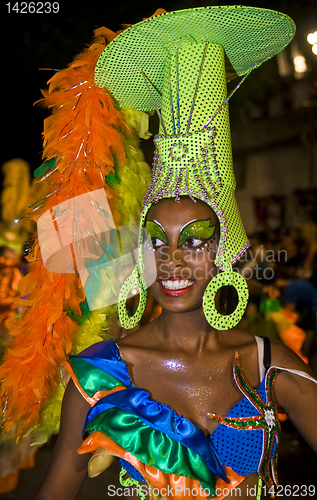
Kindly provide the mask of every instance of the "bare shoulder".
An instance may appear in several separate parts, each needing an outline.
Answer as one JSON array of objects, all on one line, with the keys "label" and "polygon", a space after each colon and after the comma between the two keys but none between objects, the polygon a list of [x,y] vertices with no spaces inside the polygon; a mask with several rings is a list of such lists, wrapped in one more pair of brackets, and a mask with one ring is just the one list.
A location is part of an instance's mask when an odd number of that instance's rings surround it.
[{"label": "bare shoulder", "polygon": [[317,379],[316,375],[295,353],[285,346],[272,341],[272,361],[271,365],[281,368],[274,384],[274,393],[277,406],[285,411],[291,421],[304,438],[317,453],[317,423],[316,419],[317,407]]},{"label": "bare shoulder", "polygon": [[277,342],[271,341],[271,365],[287,369],[288,370],[298,370],[302,371],[306,373],[316,379],[316,375],[306,363],[296,354],[292,350],[286,346],[282,344]]},{"label": "bare shoulder", "polygon": [[153,342],[153,331],[155,328],[155,319],[153,322],[146,324],[142,326],[137,330],[132,333],[127,335],[116,342],[120,347],[125,348],[140,348],[145,347]]},{"label": "bare shoulder", "polygon": [[[307,415],[311,413],[311,406],[317,410],[317,379],[316,375],[304,361],[297,356],[294,352],[287,347],[281,344],[275,342],[271,342],[271,353],[272,351],[271,366],[281,368],[278,375],[274,386],[274,390],[278,406],[284,409],[294,424],[299,428],[297,421],[301,420],[300,414],[305,411]],[[304,435],[303,430],[299,429],[302,434]]]}]

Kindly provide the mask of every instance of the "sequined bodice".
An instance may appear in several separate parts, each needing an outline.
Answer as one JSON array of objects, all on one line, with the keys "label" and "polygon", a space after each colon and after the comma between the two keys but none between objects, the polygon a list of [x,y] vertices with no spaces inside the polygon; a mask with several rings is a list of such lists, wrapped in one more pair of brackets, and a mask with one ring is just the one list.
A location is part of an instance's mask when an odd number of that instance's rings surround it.
[{"label": "sequined bodice", "polygon": [[[225,417],[219,417],[220,424],[211,435],[210,439],[224,464],[230,467],[237,473],[245,476],[252,473],[259,471],[261,467],[270,467],[272,460],[275,456],[279,437],[279,426],[275,411],[271,408],[266,409],[266,425],[261,424],[257,418],[261,417],[261,413],[246,395],[242,400],[237,403],[228,413]],[[265,376],[256,391],[262,401],[267,404],[268,402],[266,387],[266,382],[267,378]],[[268,438],[272,438],[269,444]],[[267,460],[265,465],[263,458]],[[274,401],[270,402],[274,405]]]}]

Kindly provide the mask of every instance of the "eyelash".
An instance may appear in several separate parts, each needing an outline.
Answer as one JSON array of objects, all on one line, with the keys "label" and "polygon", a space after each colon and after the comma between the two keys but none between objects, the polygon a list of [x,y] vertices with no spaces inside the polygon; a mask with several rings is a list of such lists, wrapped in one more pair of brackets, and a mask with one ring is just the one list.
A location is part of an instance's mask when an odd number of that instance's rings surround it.
[{"label": "eyelash", "polygon": [[[184,242],[183,246],[187,247],[188,248],[196,250],[196,249],[200,249],[208,240],[204,240],[197,238],[189,238]],[[155,238],[151,238],[153,247],[154,249],[155,250],[167,244],[163,242],[163,241],[156,237]],[[197,241],[201,242],[200,244],[196,246],[187,244],[191,241]],[[156,241],[159,241],[163,244],[157,245],[159,244],[155,244]]]},{"label": "eyelash", "polygon": [[[198,238],[188,238],[184,243],[183,245],[187,247],[195,250],[200,248],[205,244],[207,240],[203,240]],[[192,245],[188,245],[189,241],[190,242],[192,241],[196,241],[201,242],[200,244],[196,246]]]},{"label": "eyelash", "polygon": [[[155,237],[154,238],[152,237],[151,239],[154,250],[158,249],[156,248],[160,248],[160,247],[165,245],[165,243],[161,240],[159,238]],[[155,245],[155,241],[159,241],[162,242],[162,245]]]}]

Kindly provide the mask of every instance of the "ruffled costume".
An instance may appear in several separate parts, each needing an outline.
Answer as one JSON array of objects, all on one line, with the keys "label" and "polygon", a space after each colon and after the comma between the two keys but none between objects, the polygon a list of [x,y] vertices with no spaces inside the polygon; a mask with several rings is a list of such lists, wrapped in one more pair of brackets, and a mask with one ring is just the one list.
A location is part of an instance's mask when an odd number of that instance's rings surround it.
[{"label": "ruffled costume", "polygon": [[[82,394],[92,406],[87,416],[84,431],[85,440],[78,453],[97,452],[98,457],[100,447],[130,463],[137,471],[155,487],[160,488],[169,486],[174,489],[178,485],[191,488],[209,488],[214,491],[218,475],[226,485],[227,473],[211,443],[205,436],[202,430],[185,418],[177,414],[169,407],[152,400],[147,392],[136,387],[130,379],[129,372],[116,344],[111,340],[91,347],[79,356],[73,356],[65,366]],[[242,479],[231,471],[236,486]],[[90,473],[95,474],[93,459],[90,465]],[[206,498],[206,494],[202,496],[196,498]]]},{"label": "ruffled costume", "polygon": [[[277,445],[279,440],[280,428],[273,396],[273,388],[277,373],[284,368],[270,366],[257,389],[252,388],[244,376],[239,363],[239,355],[236,354],[233,370],[236,383],[244,396],[230,411],[226,417],[210,413],[209,417],[221,423],[209,437],[196,425],[180,415],[168,406],[152,399],[148,392],[135,386],[130,377],[126,364],[113,339],[92,346],[79,355],[71,356],[60,372],[65,384],[70,376],[81,393],[92,407],[87,416],[83,432],[83,443],[77,453],[94,453],[89,465],[89,474],[94,477],[110,465],[112,455],[120,458],[121,464],[133,478],[140,481],[145,480],[160,491],[174,491],[167,498],[184,499],[186,491],[197,491],[196,499],[204,499],[223,490],[227,492],[239,485],[247,474],[258,473],[268,487],[277,484]],[[295,372],[299,375],[316,382],[303,372]]]}]

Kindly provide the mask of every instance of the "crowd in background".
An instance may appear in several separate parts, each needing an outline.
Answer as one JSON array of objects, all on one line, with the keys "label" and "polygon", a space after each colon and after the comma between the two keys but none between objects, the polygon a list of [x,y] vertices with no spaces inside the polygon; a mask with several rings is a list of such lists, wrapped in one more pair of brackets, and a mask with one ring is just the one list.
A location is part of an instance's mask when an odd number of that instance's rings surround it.
[{"label": "crowd in background", "polygon": [[[299,191],[294,193],[290,203],[286,207],[283,198],[272,197],[260,203],[260,199],[256,201],[256,207],[259,231],[251,236],[251,246],[239,265],[239,270],[248,281],[250,292],[249,305],[240,326],[256,334],[266,334],[275,340],[286,341],[283,333],[291,327],[293,339],[288,339],[285,343],[289,345],[298,354],[301,354],[317,373],[317,241],[316,190],[303,192]],[[302,332],[299,340],[299,328]]]}]

